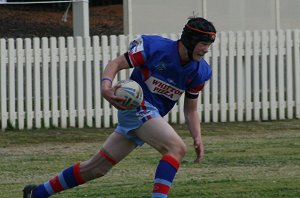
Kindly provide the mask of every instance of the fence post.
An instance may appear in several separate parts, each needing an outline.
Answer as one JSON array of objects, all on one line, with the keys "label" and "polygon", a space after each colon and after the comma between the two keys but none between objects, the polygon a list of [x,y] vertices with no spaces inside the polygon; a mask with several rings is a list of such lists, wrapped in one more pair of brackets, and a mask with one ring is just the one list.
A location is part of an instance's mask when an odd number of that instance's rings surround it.
[{"label": "fence post", "polygon": [[82,0],[78,1],[74,1],[72,5],[73,13],[73,33],[74,37],[80,36],[83,37],[88,37],[89,35],[89,1],[87,0]]}]

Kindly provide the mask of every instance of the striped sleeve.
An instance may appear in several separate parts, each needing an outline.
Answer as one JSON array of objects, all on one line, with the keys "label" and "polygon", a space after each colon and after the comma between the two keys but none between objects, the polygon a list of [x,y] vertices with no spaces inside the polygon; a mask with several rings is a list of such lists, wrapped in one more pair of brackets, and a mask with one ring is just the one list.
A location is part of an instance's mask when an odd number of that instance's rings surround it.
[{"label": "striped sleeve", "polygon": [[133,67],[138,67],[145,64],[146,58],[145,52],[144,49],[144,44],[142,36],[140,36],[134,40],[130,43],[129,50],[127,53],[128,54],[127,59],[128,57],[129,65],[131,65]]},{"label": "striped sleeve", "polygon": [[200,91],[204,88],[204,84],[196,86],[190,88],[186,90],[185,95],[187,97],[191,99],[193,99],[198,98],[199,94]]}]

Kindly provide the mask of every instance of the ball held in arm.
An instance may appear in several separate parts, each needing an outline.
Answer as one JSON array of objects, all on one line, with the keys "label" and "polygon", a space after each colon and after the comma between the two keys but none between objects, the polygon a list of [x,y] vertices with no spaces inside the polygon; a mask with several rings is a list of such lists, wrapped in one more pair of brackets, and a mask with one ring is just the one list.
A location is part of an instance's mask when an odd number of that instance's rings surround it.
[{"label": "ball held in arm", "polygon": [[115,90],[115,95],[121,97],[125,98],[127,100],[122,101],[122,105],[127,107],[128,109],[132,109],[137,107],[140,106],[143,100],[143,91],[140,85],[136,82],[132,80],[128,79],[129,80],[122,80],[117,83],[117,85],[121,85],[120,87]]}]

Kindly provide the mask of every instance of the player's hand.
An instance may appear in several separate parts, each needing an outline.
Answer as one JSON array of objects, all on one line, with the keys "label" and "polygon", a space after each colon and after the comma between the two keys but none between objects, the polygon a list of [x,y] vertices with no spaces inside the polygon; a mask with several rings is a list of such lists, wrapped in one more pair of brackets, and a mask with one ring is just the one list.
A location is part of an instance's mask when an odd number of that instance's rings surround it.
[{"label": "player's hand", "polygon": [[101,93],[104,98],[111,104],[116,108],[120,110],[125,110],[128,108],[124,106],[121,103],[126,100],[125,98],[116,96],[115,93],[116,89],[117,89],[122,85],[116,85],[112,87],[105,85],[104,84],[101,88]]},{"label": "player's hand", "polygon": [[201,163],[199,162],[203,161],[204,157],[204,145],[201,139],[197,138],[198,139],[194,139],[194,147],[196,154],[196,159],[193,161],[196,163]]}]

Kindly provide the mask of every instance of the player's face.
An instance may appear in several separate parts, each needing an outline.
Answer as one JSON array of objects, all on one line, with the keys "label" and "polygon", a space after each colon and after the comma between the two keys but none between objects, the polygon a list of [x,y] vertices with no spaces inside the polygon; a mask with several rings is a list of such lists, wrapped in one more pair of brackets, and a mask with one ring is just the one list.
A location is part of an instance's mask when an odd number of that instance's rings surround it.
[{"label": "player's face", "polygon": [[194,49],[193,54],[193,59],[196,61],[200,61],[208,51],[210,46],[211,46],[212,43],[210,42],[202,42],[202,41],[198,43],[197,44]]}]

